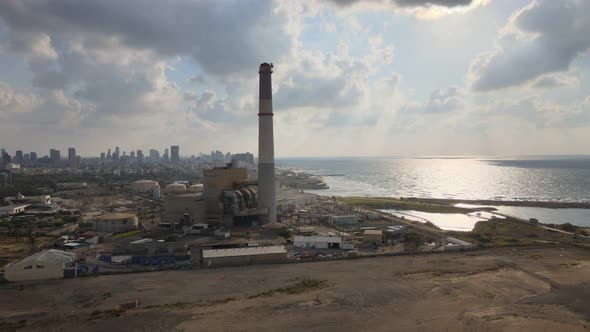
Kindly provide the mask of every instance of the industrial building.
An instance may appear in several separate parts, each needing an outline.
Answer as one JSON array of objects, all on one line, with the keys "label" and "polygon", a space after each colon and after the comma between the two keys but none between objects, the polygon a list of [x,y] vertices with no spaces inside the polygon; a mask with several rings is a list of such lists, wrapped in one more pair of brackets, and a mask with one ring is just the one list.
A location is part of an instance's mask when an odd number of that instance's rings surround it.
[{"label": "industrial building", "polygon": [[187,187],[185,184],[179,183],[173,183],[165,186],[165,192],[168,193],[186,193],[187,191]]},{"label": "industrial building", "polygon": [[164,218],[165,222],[173,224],[192,225],[206,222],[206,211],[205,200],[201,193],[186,193],[177,195],[171,194],[164,197]]},{"label": "industrial building", "polygon": [[355,215],[343,215],[341,216],[330,216],[329,219],[329,223],[332,225],[354,225],[358,223],[358,217]]},{"label": "industrial building", "polygon": [[125,213],[114,213],[110,214],[99,216],[94,220],[94,230],[99,232],[114,233],[123,232],[139,228],[138,227],[138,219],[135,214]]},{"label": "industrial building", "polygon": [[157,181],[149,180],[140,180],[131,183],[131,189],[135,191],[140,192],[146,193],[147,192],[152,192],[157,186],[159,190],[159,184]]},{"label": "industrial building", "polygon": [[294,247],[307,248],[325,249],[334,248],[339,248],[342,242],[342,238],[340,236],[330,235],[318,235],[314,236],[295,236],[293,241]]},{"label": "industrial building", "polygon": [[30,204],[17,204],[13,205],[10,205],[2,207],[0,207],[0,216],[7,215],[13,215],[21,213],[23,213],[25,210],[29,205]]},{"label": "industrial building", "polygon": [[9,281],[24,281],[63,278],[66,265],[75,263],[76,259],[76,254],[53,249],[49,250],[46,250],[27,257],[18,262],[13,264],[9,264],[5,266],[5,278]]},{"label": "industrial building", "polygon": [[257,203],[258,202],[257,189],[255,182],[248,181],[248,173],[246,168],[233,168],[230,163],[225,167],[218,167],[203,171],[203,196],[205,200],[208,222],[213,223],[223,223],[227,225],[245,223],[250,223],[258,219],[259,215],[266,213],[267,209],[259,209]]},{"label": "industrial building", "polygon": [[185,242],[163,242],[155,241],[149,238],[139,240],[123,244],[118,244],[113,247],[112,255],[115,256],[149,257],[155,257],[162,256],[173,257],[177,260],[183,260],[187,259],[188,247]]},{"label": "industrial building", "polygon": [[253,247],[235,248],[202,250],[202,261],[203,265],[209,267],[232,266],[255,264],[262,264],[281,263],[287,261],[287,252],[284,246],[267,246],[263,247]]},{"label": "industrial building", "polygon": [[377,245],[381,245],[383,242],[383,230],[382,230],[369,229],[364,231],[363,238],[363,243],[368,244]]}]

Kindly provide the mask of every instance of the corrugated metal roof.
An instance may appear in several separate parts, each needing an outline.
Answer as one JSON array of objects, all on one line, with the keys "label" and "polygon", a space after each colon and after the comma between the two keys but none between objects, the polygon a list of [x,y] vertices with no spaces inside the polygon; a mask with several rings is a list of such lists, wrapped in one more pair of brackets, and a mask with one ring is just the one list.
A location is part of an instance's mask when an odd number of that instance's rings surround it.
[{"label": "corrugated metal roof", "polygon": [[36,261],[49,262],[49,263],[54,262],[58,262],[63,263],[73,261],[75,260],[76,256],[74,253],[53,249],[49,249],[32,255],[27,257],[16,263],[13,265],[20,265],[25,264]]},{"label": "corrugated metal roof", "polygon": [[264,247],[251,247],[239,248],[217,249],[203,250],[203,259],[210,258],[228,257],[245,256],[255,255],[272,254],[278,254],[285,253],[286,255],[286,250],[284,246],[268,246]]},{"label": "corrugated metal roof", "polygon": [[335,236],[295,236],[294,241],[295,242],[317,243],[341,243],[342,240],[341,237]]},{"label": "corrugated metal roof", "polygon": [[135,214],[127,213],[111,213],[113,214],[109,214],[96,217],[96,220],[100,221],[113,220],[125,219],[132,218],[136,216]]},{"label": "corrugated metal roof", "polygon": [[364,233],[364,235],[382,235],[383,233],[383,231],[381,230],[365,230]]}]

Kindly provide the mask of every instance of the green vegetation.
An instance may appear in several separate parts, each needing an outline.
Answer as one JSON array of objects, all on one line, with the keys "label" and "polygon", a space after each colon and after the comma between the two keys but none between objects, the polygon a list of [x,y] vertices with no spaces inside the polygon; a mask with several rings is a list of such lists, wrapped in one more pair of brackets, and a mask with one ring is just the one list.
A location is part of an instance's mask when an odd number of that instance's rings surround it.
[{"label": "green vegetation", "polygon": [[375,209],[388,209],[411,210],[436,213],[467,213],[475,211],[471,209],[458,208],[450,205],[434,204],[404,200],[402,199],[382,197],[336,197],[337,200],[355,206],[362,206]]},{"label": "green vegetation", "polygon": [[121,238],[130,236],[138,234],[142,232],[141,230],[133,230],[131,231],[126,232],[122,233],[119,233],[114,235],[113,238],[118,239],[116,238]]},{"label": "green vegetation", "polygon": [[464,232],[446,231],[448,235],[462,239],[476,244],[481,247],[518,246],[526,245],[553,244],[590,244],[590,240],[572,235],[550,230],[528,223],[514,219],[508,218],[482,221],[478,222],[471,232]]}]

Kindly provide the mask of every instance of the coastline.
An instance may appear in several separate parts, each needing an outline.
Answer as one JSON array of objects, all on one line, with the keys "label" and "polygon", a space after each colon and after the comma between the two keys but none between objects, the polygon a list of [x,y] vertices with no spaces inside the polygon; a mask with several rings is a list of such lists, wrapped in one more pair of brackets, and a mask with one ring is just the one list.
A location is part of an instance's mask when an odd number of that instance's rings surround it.
[{"label": "coastline", "polygon": [[480,200],[458,199],[449,199],[427,198],[416,198],[410,197],[403,200],[430,204],[453,205],[460,203],[478,205],[492,205],[509,206],[532,207],[559,209],[575,208],[590,209],[590,202],[571,202],[549,201],[526,201],[504,200]]}]

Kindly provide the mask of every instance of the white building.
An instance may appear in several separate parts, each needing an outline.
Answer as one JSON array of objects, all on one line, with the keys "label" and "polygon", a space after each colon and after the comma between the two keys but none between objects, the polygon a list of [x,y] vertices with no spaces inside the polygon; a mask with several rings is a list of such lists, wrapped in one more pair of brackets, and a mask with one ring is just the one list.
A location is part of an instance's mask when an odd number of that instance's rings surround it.
[{"label": "white building", "polygon": [[112,233],[123,232],[139,228],[138,227],[138,219],[135,214],[123,213],[111,213],[113,214],[104,215],[97,217],[94,222],[95,227],[95,231],[101,232]]},{"label": "white building", "polygon": [[157,181],[149,180],[140,180],[131,183],[131,189],[138,192],[148,192],[153,191],[157,186],[159,189],[159,184]]},{"label": "white building", "polygon": [[5,278],[9,281],[27,281],[32,280],[55,279],[64,277],[64,269],[67,263],[74,263],[76,259],[76,255],[73,253],[52,249],[50,249],[31,255],[16,263],[6,265],[5,270]]},{"label": "white building", "polygon": [[174,183],[166,185],[165,190],[168,193],[186,193],[187,191],[187,187],[185,184],[179,183]]},{"label": "white building", "polygon": [[322,249],[335,248],[339,248],[342,242],[342,238],[338,236],[323,236],[319,235],[317,236],[295,236],[294,241],[294,246],[302,248],[317,248]]},{"label": "white building", "polygon": [[13,215],[21,213],[25,211],[25,209],[30,205],[28,204],[14,204],[16,205],[11,205],[3,207],[0,207],[0,215]]}]

